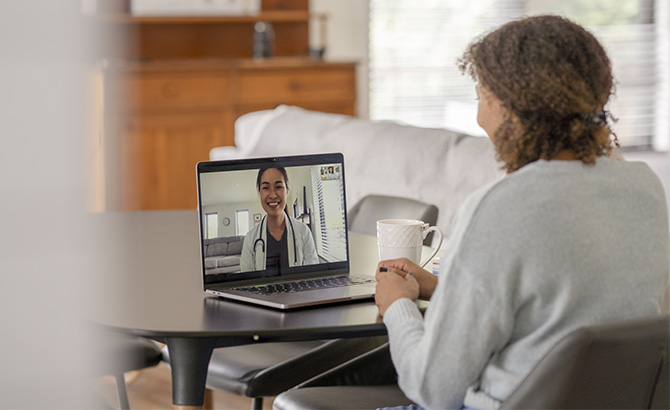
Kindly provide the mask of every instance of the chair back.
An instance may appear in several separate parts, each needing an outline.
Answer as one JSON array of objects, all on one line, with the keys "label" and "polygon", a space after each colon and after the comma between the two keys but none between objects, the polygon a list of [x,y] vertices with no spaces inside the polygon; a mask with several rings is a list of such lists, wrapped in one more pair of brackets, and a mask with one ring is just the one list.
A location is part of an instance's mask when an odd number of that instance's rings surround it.
[{"label": "chair back", "polygon": [[615,324],[578,329],[559,342],[536,366],[527,377],[502,405],[501,409],[617,409],[628,408],[642,409],[659,408],[668,409],[670,398],[668,371],[669,361],[670,316],[665,315]]},{"label": "chair back", "polygon": [[[354,232],[377,236],[376,220],[394,218],[422,220],[432,226],[437,223],[438,213],[438,208],[434,205],[408,198],[380,195],[369,195],[362,198],[348,213],[348,229]],[[432,232],[426,238],[423,243],[427,246],[430,246],[432,242]]]}]

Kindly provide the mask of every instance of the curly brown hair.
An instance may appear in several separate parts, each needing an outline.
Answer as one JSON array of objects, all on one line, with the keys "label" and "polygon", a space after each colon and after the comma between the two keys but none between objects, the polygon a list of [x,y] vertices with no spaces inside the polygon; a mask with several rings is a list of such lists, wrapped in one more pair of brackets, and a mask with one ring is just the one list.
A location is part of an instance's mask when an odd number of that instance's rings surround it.
[{"label": "curly brown hair", "polygon": [[507,23],[471,44],[459,61],[459,68],[501,101],[505,112],[503,123],[492,138],[499,158],[510,173],[538,159],[551,159],[566,149],[585,164],[593,164],[598,156],[610,155],[614,145],[619,146],[616,137],[607,124],[607,119],[615,120],[604,108],[613,90],[614,81],[608,56],[595,37],[581,26],[559,16],[534,16]]}]

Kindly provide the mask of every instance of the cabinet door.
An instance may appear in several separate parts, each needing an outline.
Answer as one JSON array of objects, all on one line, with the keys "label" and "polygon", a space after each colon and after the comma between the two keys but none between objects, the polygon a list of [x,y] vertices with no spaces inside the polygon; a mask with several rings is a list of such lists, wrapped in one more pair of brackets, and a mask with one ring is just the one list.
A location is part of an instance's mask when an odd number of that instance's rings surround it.
[{"label": "cabinet door", "polygon": [[193,72],[168,71],[151,72],[123,72],[117,76],[110,76],[106,89],[110,101],[119,103],[118,115],[106,118],[106,182],[107,208],[116,210],[165,209],[194,209],[197,203],[196,195],[195,164],[199,161],[208,160],[210,149],[217,146],[233,144],[233,120],[230,102],[230,79],[226,70]]},{"label": "cabinet door", "polygon": [[230,79],[227,71],[214,71],[212,72],[192,73],[188,72],[182,73],[147,73],[127,75],[115,80],[109,87],[110,96],[130,112],[193,110],[225,106],[230,103]]},{"label": "cabinet door", "polygon": [[237,81],[235,100],[238,114],[264,109],[273,108],[280,104],[298,105],[305,108],[319,111],[355,115],[355,79],[354,64],[341,67],[320,66],[304,68],[253,70],[242,70]]},{"label": "cabinet door", "polygon": [[197,205],[195,167],[197,162],[209,160],[209,150],[213,147],[232,144],[232,136],[227,126],[234,121],[229,110],[192,113],[146,114],[130,116],[119,134],[114,172],[117,179],[108,202],[110,208],[128,210],[155,209],[195,209]]}]

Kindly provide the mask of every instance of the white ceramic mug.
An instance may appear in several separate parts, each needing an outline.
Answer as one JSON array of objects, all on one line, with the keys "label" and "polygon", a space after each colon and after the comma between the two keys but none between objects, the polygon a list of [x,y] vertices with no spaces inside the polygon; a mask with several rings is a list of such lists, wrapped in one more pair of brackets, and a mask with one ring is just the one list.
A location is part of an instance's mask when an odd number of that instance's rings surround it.
[{"label": "white ceramic mug", "polygon": [[[440,228],[430,225],[419,220],[405,219],[384,219],[377,221],[377,240],[380,260],[385,260],[405,257],[418,264],[423,267],[434,257],[439,250],[443,240],[443,233]],[[419,264],[422,251],[423,241],[426,237],[428,233],[434,231],[439,235],[438,245],[427,259]]]}]

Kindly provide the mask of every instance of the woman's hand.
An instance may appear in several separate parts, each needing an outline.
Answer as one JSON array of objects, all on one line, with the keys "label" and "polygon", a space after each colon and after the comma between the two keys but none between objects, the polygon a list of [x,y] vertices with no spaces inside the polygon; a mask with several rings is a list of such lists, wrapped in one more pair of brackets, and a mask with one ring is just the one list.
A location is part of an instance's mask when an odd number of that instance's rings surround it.
[{"label": "woman's hand", "polygon": [[403,277],[395,273],[386,271],[377,273],[377,282],[375,297],[375,302],[378,307],[380,315],[383,316],[390,305],[398,299],[407,298],[415,301],[419,295],[419,285],[414,276],[409,274]]},{"label": "woman's hand", "polygon": [[428,299],[432,294],[437,283],[437,278],[406,258],[387,260],[379,263],[376,274],[377,283],[375,298],[376,303],[382,316],[391,304],[397,300],[403,298],[408,298],[412,300],[416,300],[420,297]]},{"label": "woman's hand", "polygon": [[437,276],[423,269],[417,264],[406,258],[398,258],[400,259],[385,260],[378,263],[376,274],[378,282],[379,280],[379,275],[384,270],[395,273],[403,277],[407,276],[410,272],[413,273],[419,285],[419,298],[425,300],[429,300],[431,297],[437,285]]}]

